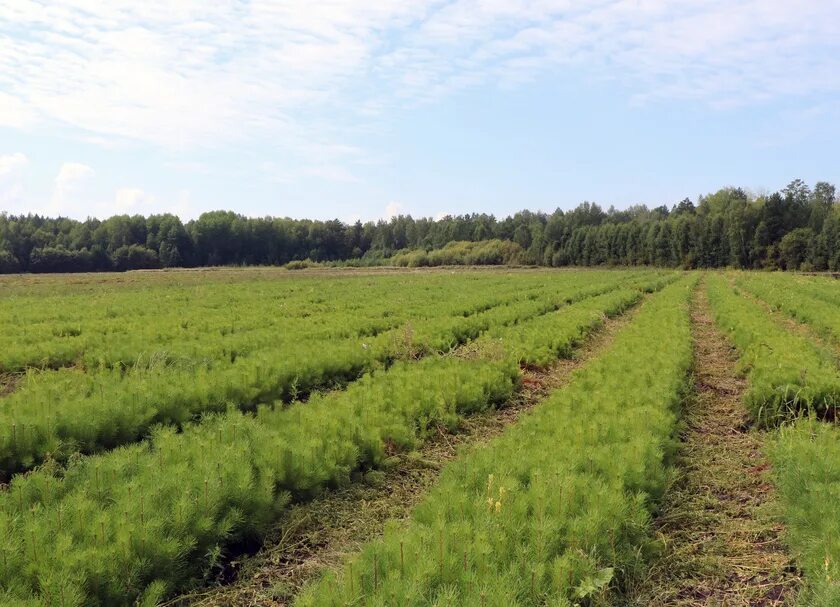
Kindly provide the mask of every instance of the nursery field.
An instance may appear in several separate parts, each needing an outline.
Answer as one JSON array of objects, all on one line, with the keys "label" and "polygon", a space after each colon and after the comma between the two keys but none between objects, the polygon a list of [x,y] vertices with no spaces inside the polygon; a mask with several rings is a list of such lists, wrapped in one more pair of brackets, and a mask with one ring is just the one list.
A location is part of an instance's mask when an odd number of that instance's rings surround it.
[{"label": "nursery field", "polygon": [[[821,276],[628,270],[493,269],[299,271],[252,269],[0,277],[0,605],[371,605],[840,605],[840,521],[831,511],[840,496],[840,434],[834,426],[840,394],[840,283]],[[340,496],[353,516],[329,516]]]}]

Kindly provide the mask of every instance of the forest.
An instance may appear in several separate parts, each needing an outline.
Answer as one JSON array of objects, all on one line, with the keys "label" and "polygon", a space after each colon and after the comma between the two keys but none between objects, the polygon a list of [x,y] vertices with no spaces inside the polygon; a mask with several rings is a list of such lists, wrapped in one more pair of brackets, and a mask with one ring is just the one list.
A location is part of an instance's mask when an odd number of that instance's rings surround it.
[{"label": "forest", "polygon": [[[733,268],[832,271],[840,270],[840,204],[834,184],[818,182],[812,188],[797,178],[779,192],[757,196],[742,188],[726,187],[715,193],[653,208],[641,204],[621,210],[584,201],[574,210],[549,213],[522,211],[500,220],[490,214],[467,214],[434,219],[403,215],[375,222],[346,224],[337,219],[328,221],[271,217],[250,218],[230,211],[212,211],[184,223],[176,215],[118,215],[104,220],[0,214],[0,273],[116,271],[157,268],[241,265],[280,265],[303,262],[410,265],[495,264],[509,263],[550,266],[649,265],[678,268]],[[478,253],[466,243],[485,243]]]}]

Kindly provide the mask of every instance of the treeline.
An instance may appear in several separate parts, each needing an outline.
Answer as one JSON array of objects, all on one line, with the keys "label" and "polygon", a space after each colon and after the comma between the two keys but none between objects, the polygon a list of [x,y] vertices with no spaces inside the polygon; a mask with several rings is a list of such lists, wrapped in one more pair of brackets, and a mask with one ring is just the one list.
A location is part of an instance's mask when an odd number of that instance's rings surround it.
[{"label": "treeline", "polygon": [[[525,263],[552,266],[581,265],[655,265],[673,267],[725,267],[818,270],[840,270],[840,206],[834,185],[821,181],[812,189],[798,179],[779,192],[755,197],[741,188],[726,188],[692,202],[689,198],[671,206],[649,208],[641,204],[621,211],[586,202],[570,211],[557,210],[551,214],[523,211],[501,220],[486,214],[448,216],[439,220],[401,216],[376,222],[345,224],[338,220],[319,221],[269,217],[250,218],[227,211],[213,211],[185,224],[175,215],[115,216],[103,221],[0,214],[0,273],[96,271],[225,265],[281,265],[298,261],[329,262],[356,259],[372,264],[393,261],[403,265],[437,265],[444,263]],[[480,247],[450,246],[448,251],[437,252],[453,242],[505,241],[514,247],[492,242]]]}]

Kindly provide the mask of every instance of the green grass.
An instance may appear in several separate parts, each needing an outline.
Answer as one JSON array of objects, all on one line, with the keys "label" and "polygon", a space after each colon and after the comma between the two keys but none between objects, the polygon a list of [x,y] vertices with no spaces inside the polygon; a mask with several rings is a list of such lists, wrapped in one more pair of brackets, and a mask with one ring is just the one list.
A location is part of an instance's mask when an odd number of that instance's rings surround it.
[{"label": "green grass", "polygon": [[778,310],[802,323],[808,325],[823,337],[833,342],[840,342],[840,290],[836,284],[827,282],[823,279],[808,279],[788,274],[756,275],[745,273],[738,273],[736,280],[737,285],[771,306],[774,310]]}]

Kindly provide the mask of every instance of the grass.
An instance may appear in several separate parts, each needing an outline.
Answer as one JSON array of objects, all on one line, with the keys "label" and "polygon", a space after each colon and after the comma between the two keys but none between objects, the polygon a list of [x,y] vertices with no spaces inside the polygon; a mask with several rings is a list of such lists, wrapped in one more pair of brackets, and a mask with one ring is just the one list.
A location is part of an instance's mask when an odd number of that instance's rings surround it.
[{"label": "grass", "polygon": [[[484,299],[468,298],[433,306],[424,294],[399,313],[412,315],[417,306],[433,310],[400,328],[390,328],[400,316],[380,318],[377,325],[368,316],[370,303],[354,308],[346,301],[340,313],[322,312],[330,321],[303,319],[304,325],[313,325],[315,334],[275,326],[257,331],[265,342],[252,343],[219,353],[198,364],[170,364],[168,352],[160,364],[103,369],[87,374],[76,368],[30,375],[6,401],[0,416],[0,478],[31,468],[49,458],[64,462],[75,452],[90,454],[138,441],[158,424],[180,427],[204,414],[223,412],[232,406],[244,411],[254,411],[259,405],[298,399],[312,391],[347,382],[408,353],[419,356],[445,350],[475,338],[488,329],[538,317],[567,303],[618,287],[613,277],[596,275],[588,276],[595,285],[580,277],[562,285],[536,286],[523,284],[524,290],[509,286],[500,293],[484,292]],[[196,339],[212,350],[232,336],[211,331],[212,335],[200,334]],[[235,336],[244,334],[240,324]],[[324,332],[332,337],[316,338]],[[358,335],[359,330],[373,335]]]},{"label": "grass", "polygon": [[[793,604],[800,579],[781,539],[788,541],[806,578],[800,605],[836,604],[840,535],[831,508],[838,496],[837,431],[814,420],[803,420],[771,440],[772,468],[764,454],[765,433],[748,427],[751,420],[768,429],[810,410],[829,420],[840,389],[835,357],[792,320],[781,319],[753,294],[829,337],[828,311],[838,295],[827,280],[740,275],[735,284],[720,274],[707,275],[711,314],[740,351],[739,361],[711,324],[703,298],[693,306],[694,396],[685,400],[686,370],[692,364],[678,285],[654,296],[604,350],[582,367],[571,361],[540,370],[573,351],[641,297],[674,278],[665,272],[442,271],[407,272],[183,272],[2,280],[0,359],[0,458],[7,473],[44,465],[14,478],[0,495],[0,603],[19,606],[153,604],[211,582],[241,581],[220,591],[182,596],[207,605],[262,603],[330,605],[330,597],[366,605],[524,605],[777,606]],[[808,315],[795,315],[797,299],[784,286],[801,285],[808,295]],[[340,343],[366,343],[362,357],[345,359]],[[269,531],[272,547],[243,562]],[[299,401],[310,390],[334,386],[342,389]],[[137,403],[133,381],[149,393]],[[227,374],[231,368],[252,370],[238,378]]]},{"label": "grass", "polygon": [[707,278],[710,307],[716,322],[739,350],[739,371],[747,375],[749,382],[744,401],[751,416],[761,426],[770,427],[795,417],[802,411],[811,411],[824,415],[833,415],[840,398],[840,381],[833,354],[802,335],[787,330],[776,322],[760,304],[735,291],[723,275],[711,274]]}]

